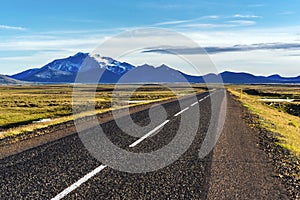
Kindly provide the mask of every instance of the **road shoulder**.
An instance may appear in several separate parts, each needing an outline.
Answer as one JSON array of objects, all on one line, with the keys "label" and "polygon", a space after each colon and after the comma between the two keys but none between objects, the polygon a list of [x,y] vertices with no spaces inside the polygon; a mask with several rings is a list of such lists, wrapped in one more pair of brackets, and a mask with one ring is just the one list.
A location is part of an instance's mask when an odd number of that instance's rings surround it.
[{"label": "road shoulder", "polygon": [[228,94],[227,116],[222,134],[213,152],[211,170],[211,174],[207,199],[289,199],[287,191],[284,186],[276,175],[274,167],[271,160],[267,156],[265,152],[259,148],[259,139],[256,130],[247,125],[246,121],[243,120],[243,116],[245,111],[239,103],[234,100],[232,96]]}]

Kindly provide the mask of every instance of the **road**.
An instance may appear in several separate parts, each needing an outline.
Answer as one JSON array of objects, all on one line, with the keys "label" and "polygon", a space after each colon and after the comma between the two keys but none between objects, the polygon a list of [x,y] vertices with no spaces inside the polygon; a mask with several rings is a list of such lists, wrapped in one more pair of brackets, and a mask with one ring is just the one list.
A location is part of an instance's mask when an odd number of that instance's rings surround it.
[{"label": "road", "polygon": [[[273,175],[272,167],[263,154],[254,143],[258,142],[249,135],[245,138],[245,133],[249,131],[239,115],[238,105],[227,94],[228,102],[228,109],[225,126],[220,140],[213,152],[203,158],[199,158],[199,151],[210,124],[211,114],[211,95],[218,95],[217,99],[223,99],[225,91],[215,91],[210,94],[208,92],[197,95],[197,101],[193,98],[186,98],[182,100],[182,106],[176,101],[163,104],[167,115],[165,121],[157,122],[154,126],[149,128],[140,139],[126,134],[118,127],[115,121],[111,121],[101,124],[106,136],[117,146],[130,152],[145,153],[156,151],[167,145],[174,139],[183,117],[188,119],[187,127],[194,127],[196,113],[199,109],[200,118],[195,137],[187,150],[173,163],[163,168],[151,172],[139,173],[122,172],[106,165],[95,159],[83,145],[77,133],[6,158],[1,159],[0,169],[1,173],[0,183],[0,199],[143,199],[245,199],[253,197],[257,199],[285,199],[285,189]],[[131,114],[133,121],[140,126],[145,126],[151,122],[148,109]],[[118,158],[111,157],[112,165],[123,165]],[[247,153],[248,165],[242,154],[251,150],[251,155]],[[183,145],[189,141],[182,140]],[[95,132],[92,127],[91,134]],[[243,145],[249,148],[243,149]]]}]

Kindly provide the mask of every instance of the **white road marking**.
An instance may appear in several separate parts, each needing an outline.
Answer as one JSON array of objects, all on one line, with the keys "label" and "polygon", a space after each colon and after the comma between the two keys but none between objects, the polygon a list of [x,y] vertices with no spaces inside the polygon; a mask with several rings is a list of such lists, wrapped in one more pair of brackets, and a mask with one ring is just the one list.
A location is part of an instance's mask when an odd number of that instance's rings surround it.
[{"label": "white road marking", "polygon": [[134,147],[140,143],[148,137],[157,131],[170,121],[171,120],[167,120],[152,130],[148,133],[146,134],[142,137],[130,145],[128,146],[130,147]]},{"label": "white road marking", "polygon": [[199,100],[199,102],[200,102],[206,99],[210,96],[211,96],[217,92],[217,91],[214,90],[216,89],[212,90],[213,91],[215,92],[213,92],[210,94]]},{"label": "white road marking", "polygon": [[67,188],[59,194],[50,200],[59,200],[63,198],[76,189],[81,185],[87,181],[101,171],[107,167],[106,165],[102,165],[98,167],[89,173]]},{"label": "white road marking", "polygon": [[[79,187],[84,183],[106,168],[108,167],[105,165],[101,165],[89,173],[67,188],[50,200],[60,200],[65,197],[70,193]],[[134,147],[151,135],[157,131],[170,121],[171,120],[167,120],[161,124],[145,135],[135,142],[128,146],[130,147]],[[176,117],[185,111],[189,109],[189,107],[188,107],[175,114],[174,116]],[[204,100],[216,92],[213,93],[199,100],[199,102],[200,102]],[[196,102],[191,105],[192,106],[193,106],[197,104],[198,102]]]},{"label": "white road marking", "polygon": [[189,109],[189,107],[188,107],[184,109],[174,115],[176,117],[185,111]]},{"label": "white road marking", "polygon": [[209,97],[209,96],[210,95],[206,96],[203,98],[198,101],[200,102],[204,100]]},{"label": "white road marking", "polygon": [[196,106],[194,105],[198,104],[198,101],[196,102],[192,104],[191,103],[191,107]]}]

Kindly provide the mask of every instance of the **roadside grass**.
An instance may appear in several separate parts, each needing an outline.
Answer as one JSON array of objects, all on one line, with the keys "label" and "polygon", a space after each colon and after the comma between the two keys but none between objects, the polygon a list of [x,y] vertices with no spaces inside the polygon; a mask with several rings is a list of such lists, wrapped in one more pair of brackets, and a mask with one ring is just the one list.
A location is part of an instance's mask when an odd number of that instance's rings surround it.
[{"label": "roadside grass", "polygon": [[[161,101],[171,99],[176,97],[175,93],[180,96],[183,96],[198,92],[204,92],[206,88],[198,85],[193,88],[187,88],[179,84],[171,87],[175,94],[167,88],[157,85],[152,85],[140,87],[131,95],[132,85],[125,85],[119,86],[117,90],[113,94],[114,85],[99,85],[96,90],[95,97],[91,98],[89,95],[93,92],[93,87],[86,85],[79,86],[80,95],[82,99],[72,102],[73,92],[73,86],[69,85],[42,85],[4,86],[0,86],[0,140],[6,137],[23,134],[52,125],[59,124],[79,118],[109,111],[113,109],[122,108],[128,106],[133,106]],[[80,112],[73,115],[72,103],[76,106],[94,106],[95,111]],[[39,123],[38,121],[44,119],[51,119],[50,121]]]},{"label": "roadside grass", "polygon": [[[274,133],[279,133],[279,142],[278,144],[284,148],[288,149],[291,153],[300,158],[300,118],[296,116],[287,113],[273,106],[268,105],[257,100],[262,97],[258,95],[249,95],[245,93],[242,93],[242,99],[240,99],[244,106],[248,108],[251,112],[259,116],[259,124],[264,128]],[[300,94],[300,89],[295,91],[295,88],[291,88],[285,87],[278,88],[275,86],[265,88],[261,86],[228,86],[228,91],[234,95],[239,98],[241,89],[249,88],[254,88],[262,90],[271,94],[274,90],[274,93],[283,94],[292,94],[296,95]]]},{"label": "roadside grass", "polygon": [[290,85],[286,86],[282,85],[273,85],[275,86],[267,85],[253,85],[249,86],[243,85],[245,86],[239,86],[239,87],[244,89],[249,88],[247,89],[252,89],[256,90],[261,93],[265,95],[263,96],[268,96],[269,94],[269,97],[276,96],[279,98],[296,98],[300,99],[300,86],[298,85]]}]

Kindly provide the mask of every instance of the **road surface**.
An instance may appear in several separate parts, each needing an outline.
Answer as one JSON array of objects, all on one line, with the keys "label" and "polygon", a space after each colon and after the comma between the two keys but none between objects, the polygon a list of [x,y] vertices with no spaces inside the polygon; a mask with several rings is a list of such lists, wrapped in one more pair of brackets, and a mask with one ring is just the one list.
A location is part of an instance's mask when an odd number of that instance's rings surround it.
[{"label": "road surface", "polygon": [[[200,121],[195,138],[187,151],[183,154],[172,164],[156,171],[144,173],[131,173],[118,171],[100,162],[91,156],[82,143],[77,133],[72,134],[63,138],[11,156],[1,159],[0,170],[0,199],[143,199],[287,199],[285,188],[278,179],[274,176],[273,167],[264,154],[256,145],[258,141],[250,129],[241,118],[241,107],[227,94],[227,103],[228,109],[224,128],[221,136],[214,150],[204,158],[199,158],[199,151],[210,123],[211,113],[211,95],[218,95],[217,99],[223,99],[224,91],[217,90],[210,94],[206,92],[198,95],[196,101],[192,98],[186,98],[181,102],[184,106],[180,107],[177,101],[165,103],[164,107],[167,113],[167,119],[153,127],[141,139],[125,134],[118,127],[114,120],[101,124],[107,137],[116,145],[126,150],[136,152],[152,152],[169,144],[175,136],[183,115],[190,118],[192,124],[195,110],[200,109]],[[150,123],[149,113],[147,109],[142,111],[131,114],[132,119],[138,124],[142,126]]]}]

